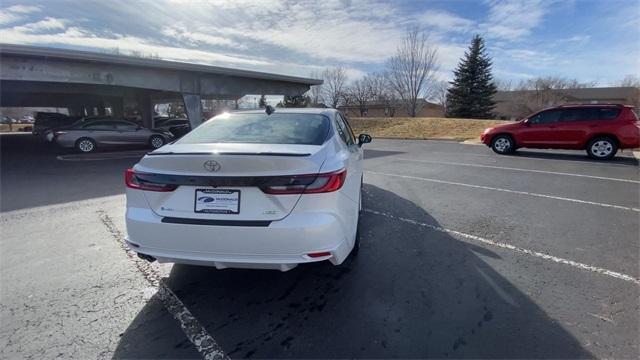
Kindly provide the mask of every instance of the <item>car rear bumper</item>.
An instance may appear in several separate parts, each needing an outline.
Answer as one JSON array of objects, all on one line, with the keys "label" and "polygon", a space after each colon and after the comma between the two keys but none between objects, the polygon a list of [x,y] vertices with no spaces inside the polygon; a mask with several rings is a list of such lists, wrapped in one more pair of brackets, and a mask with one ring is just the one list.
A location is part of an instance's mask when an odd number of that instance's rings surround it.
[{"label": "car rear bumper", "polygon": [[[126,240],[132,251],[155,257],[159,262],[169,262],[198,265],[213,266],[219,269],[230,268],[248,268],[290,270],[298,264],[328,260],[335,265],[342,263],[347,257],[353,246],[354,239],[348,239],[338,219],[334,214],[324,213],[292,213],[280,221],[273,221],[267,226],[225,226],[164,223],[162,217],[145,208],[127,208],[126,220],[128,236]],[[319,257],[311,257],[307,254],[327,252],[331,255]]]}]

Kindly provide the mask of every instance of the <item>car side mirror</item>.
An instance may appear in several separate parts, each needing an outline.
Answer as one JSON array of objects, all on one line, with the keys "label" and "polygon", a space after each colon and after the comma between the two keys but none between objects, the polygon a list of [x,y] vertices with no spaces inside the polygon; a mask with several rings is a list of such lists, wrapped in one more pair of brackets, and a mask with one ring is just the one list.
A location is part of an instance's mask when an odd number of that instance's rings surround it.
[{"label": "car side mirror", "polygon": [[358,137],[358,146],[360,146],[360,147],[364,144],[369,143],[372,141],[372,137],[370,135],[366,134],[360,134]]},{"label": "car side mirror", "polygon": [[525,126],[529,126],[531,125],[529,119],[525,119],[524,118],[523,123]]}]

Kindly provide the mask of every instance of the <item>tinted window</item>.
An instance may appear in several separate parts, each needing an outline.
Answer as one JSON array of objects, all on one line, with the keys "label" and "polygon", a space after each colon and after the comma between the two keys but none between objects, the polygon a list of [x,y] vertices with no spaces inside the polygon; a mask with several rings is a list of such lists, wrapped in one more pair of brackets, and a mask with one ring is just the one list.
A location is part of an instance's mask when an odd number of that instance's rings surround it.
[{"label": "tinted window", "polygon": [[87,124],[83,126],[83,128],[91,130],[111,130],[115,129],[115,125],[113,121],[95,121],[97,122],[92,122]]},{"label": "tinted window", "polygon": [[563,110],[548,110],[534,116],[530,121],[531,124],[543,124],[556,123],[559,119],[560,115],[561,115]]},{"label": "tinted window", "polygon": [[605,108],[597,108],[598,112],[597,119],[604,120],[611,120],[617,118],[621,110],[618,108],[607,107]]},{"label": "tinted window", "polygon": [[119,130],[127,130],[129,131],[137,129],[138,126],[137,125],[130,122],[122,121],[117,121],[116,123],[115,121],[116,128]]},{"label": "tinted window", "polygon": [[237,114],[223,114],[213,118],[195,129],[176,142],[181,144],[202,143],[250,143],[322,145],[327,137],[330,126],[329,121],[325,116],[314,114],[280,114],[276,113],[269,115],[262,113],[245,114],[239,113]]},{"label": "tinted window", "polygon": [[336,128],[340,136],[346,145],[353,145],[355,142],[353,135],[343,119],[339,113],[336,117]]}]

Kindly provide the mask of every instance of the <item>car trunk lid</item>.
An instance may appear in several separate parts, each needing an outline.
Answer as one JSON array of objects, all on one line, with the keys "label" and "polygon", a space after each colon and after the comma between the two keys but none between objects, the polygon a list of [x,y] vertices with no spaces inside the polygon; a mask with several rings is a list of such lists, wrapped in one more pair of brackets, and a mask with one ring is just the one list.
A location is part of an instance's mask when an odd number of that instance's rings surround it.
[{"label": "car trunk lid", "polygon": [[283,219],[292,211],[301,195],[297,194],[275,195],[266,194],[260,188],[261,184],[291,175],[312,174],[318,173],[326,157],[326,152],[322,146],[310,145],[235,144],[176,144],[166,146],[145,156],[135,167],[136,173],[153,174],[148,180],[179,185],[174,191],[166,192],[144,191],[149,207],[157,214],[164,217],[185,219],[243,221],[271,221]]}]

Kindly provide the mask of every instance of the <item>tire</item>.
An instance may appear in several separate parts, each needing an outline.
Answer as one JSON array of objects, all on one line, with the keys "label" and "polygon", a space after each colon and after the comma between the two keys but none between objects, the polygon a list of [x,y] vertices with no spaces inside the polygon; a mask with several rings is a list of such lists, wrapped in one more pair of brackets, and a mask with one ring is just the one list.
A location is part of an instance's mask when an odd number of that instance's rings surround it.
[{"label": "tire", "polygon": [[616,140],[610,137],[605,136],[601,136],[595,138],[588,142],[586,149],[588,156],[591,158],[599,160],[607,160],[613,158],[617,152],[618,148],[618,145]]},{"label": "tire", "polygon": [[81,138],[76,141],[74,148],[79,152],[84,153],[90,153],[95,151],[97,147],[95,140],[94,140],[90,138]]},{"label": "tire", "polygon": [[514,153],[515,149],[515,143],[513,139],[510,135],[502,134],[495,136],[492,140],[491,145],[491,149],[495,152],[502,155]]},{"label": "tire", "polygon": [[165,144],[165,138],[159,135],[152,135],[149,140],[149,146],[153,149],[157,149],[161,147]]}]

